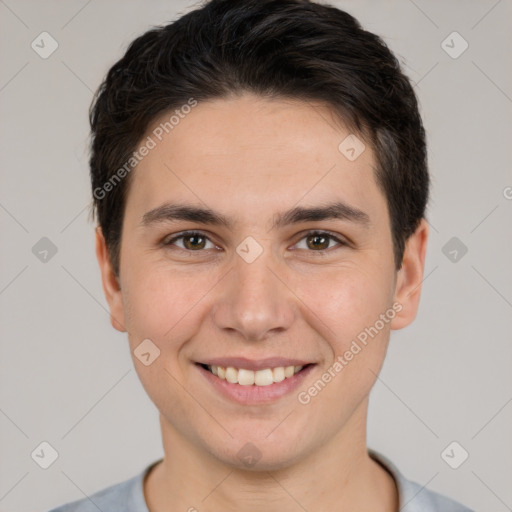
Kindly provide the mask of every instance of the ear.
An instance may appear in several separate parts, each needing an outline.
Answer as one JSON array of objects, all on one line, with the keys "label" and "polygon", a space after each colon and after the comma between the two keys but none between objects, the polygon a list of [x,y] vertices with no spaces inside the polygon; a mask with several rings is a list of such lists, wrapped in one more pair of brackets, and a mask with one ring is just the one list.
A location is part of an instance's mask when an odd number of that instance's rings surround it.
[{"label": "ear", "polygon": [[401,310],[396,309],[397,313],[391,323],[391,328],[397,330],[409,325],[415,319],[419,305],[423,277],[425,257],[429,230],[426,220],[423,218],[415,232],[409,238],[406,242],[401,268],[397,273],[394,301],[401,305]]},{"label": "ear", "polygon": [[112,326],[117,330],[121,332],[126,332],[125,325],[125,321],[121,290],[118,280],[113,270],[105,240],[100,225],[96,229],[96,254],[101,274],[102,283],[105,296],[109,306],[110,312],[110,318]]}]

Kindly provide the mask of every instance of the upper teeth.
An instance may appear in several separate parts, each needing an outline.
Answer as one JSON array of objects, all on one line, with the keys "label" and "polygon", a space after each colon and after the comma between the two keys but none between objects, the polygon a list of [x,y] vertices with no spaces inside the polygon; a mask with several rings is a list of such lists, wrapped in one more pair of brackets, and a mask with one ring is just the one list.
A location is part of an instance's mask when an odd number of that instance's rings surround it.
[{"label": "upper teeth", "polygon": [[221,379],[226,380],[230,383],[248,386],[252,385],[265,386],[280,382],[287,378],[291,377],[302,369],[304,366],[292,366],[271,368],[255,371],[244,369],[239,369],[232,367],[226,367],[212,365],[208,367],[212,373]]}]

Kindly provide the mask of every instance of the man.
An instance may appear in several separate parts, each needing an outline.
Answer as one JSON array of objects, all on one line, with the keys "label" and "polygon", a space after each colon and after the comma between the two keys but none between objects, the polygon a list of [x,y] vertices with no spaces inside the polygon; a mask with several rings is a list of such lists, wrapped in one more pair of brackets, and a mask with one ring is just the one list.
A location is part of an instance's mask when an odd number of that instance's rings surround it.
[{"label": "man", "polygon": [[366,424],[369,394],[383,363],[391,331],[409,325],[415,318],[420,296],[428,234],[425,212],[429,188],[425,135],[413,89],[394,56],[379,37],[363,30],[353,16],[332,7],[299,0],[214,0],[168,25],[153,29],[136,39],[107,75],[91,108],[92,141],[90,167],[97,220],[97,255],[113,327],[127,333],[135,368],[147,393],[160,412],[164,456],[131,479],[53,511],[69,511],[297,511],[466,511],[470,509],[406,479],[387,458],[366,447]]}]

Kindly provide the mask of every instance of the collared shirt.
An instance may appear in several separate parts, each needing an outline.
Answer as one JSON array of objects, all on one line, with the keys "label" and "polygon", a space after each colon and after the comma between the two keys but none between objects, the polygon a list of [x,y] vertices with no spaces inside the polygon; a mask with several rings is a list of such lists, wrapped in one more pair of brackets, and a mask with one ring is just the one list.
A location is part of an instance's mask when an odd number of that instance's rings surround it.
[{"label": "collared shirt", "polygon": [[[144,478],[154,466],[160,462],[159,460],[152,463],[134,477],[106,488],[93,494],[89,497],[74,501],[53,509],[48,512],[98,512],[98,510],[105,512],[149,512],[144,495],[143,486]],[[394,479],[398,490],[399,512],[474,512],[473,510],[443,495],[430,490],[412,481],[406,479],[392,462],[384,456],[374,450],[369,449],[368,452],[371,457],[388,471]]]}]

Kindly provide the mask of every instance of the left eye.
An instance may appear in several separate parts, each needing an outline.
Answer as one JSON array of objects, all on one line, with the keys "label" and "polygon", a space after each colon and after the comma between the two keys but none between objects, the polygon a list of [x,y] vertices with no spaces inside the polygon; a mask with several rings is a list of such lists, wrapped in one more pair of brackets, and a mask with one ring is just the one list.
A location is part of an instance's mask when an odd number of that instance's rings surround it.
[{"label": "left eye", "polygon": [[304,248],[309,249],[314,248],[313,252],[323,252],[329,249],[330,242],[334,241],[338,243],[338,245],[346,245],[343,241],[331,234],[326,232],[318,232],[314,231],[306,234],[300,241],[305,240],[306,247]]}]

